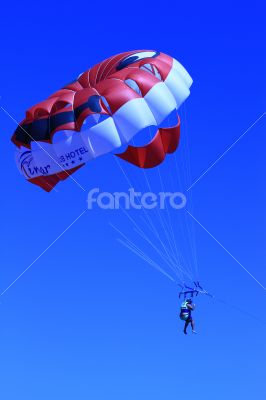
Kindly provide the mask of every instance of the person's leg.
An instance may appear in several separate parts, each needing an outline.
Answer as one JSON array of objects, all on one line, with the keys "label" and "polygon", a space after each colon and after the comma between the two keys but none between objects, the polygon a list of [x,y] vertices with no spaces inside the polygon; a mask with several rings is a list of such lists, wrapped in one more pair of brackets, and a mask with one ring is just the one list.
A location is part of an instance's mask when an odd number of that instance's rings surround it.
[{"label": "person's leg", "polygon": [[184,333],[187,334],[187,328],[189,324],[190,321],[188,319],[185,323],[184,329]]},{"label": "person's leg", "polygon": [[195,330],[195,323],[193,319],[191,321],[192,333],[196,334],[197,332]]}]

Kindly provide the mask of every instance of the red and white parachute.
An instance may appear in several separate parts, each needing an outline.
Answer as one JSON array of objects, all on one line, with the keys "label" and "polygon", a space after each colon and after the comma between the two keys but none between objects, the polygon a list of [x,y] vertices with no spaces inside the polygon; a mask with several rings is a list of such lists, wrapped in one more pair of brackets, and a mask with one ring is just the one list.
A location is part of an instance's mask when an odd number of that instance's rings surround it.
[{"label": "red and white parachute", "polygon": [[[178,61],[165,54],[148,50],[126,52],[109,58],[83,73],[73,82],[53,94],[47,99],[31,107],[26,113],[26,118],[20,123],[12,137],[12,141],[17,147],[16,157],[19,170],[27,180],[49,191],[61,180],[65,179],[90,160],[107,153],[114,153],[121,158],[141,168],[152,168],[161,163],[167,154],[175,151],[179,143],[180,123],[177,110],[190,93],[189,89],[192,83],[191,77]],[[134,138],[143,133],[141,146],[132,145]],[[154,133],[152,137],[144,130],[151,126]]]}]

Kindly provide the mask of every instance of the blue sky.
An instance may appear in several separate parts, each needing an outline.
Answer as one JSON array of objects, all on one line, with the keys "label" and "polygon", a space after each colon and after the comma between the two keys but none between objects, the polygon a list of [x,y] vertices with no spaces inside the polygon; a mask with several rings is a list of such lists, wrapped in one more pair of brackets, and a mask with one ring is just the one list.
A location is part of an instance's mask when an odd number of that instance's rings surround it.
[{"label": "blue sky", "polygon": [[[265,322],[265,292],[217,242],[195,222],[194,227],[201,281],[220,301],[202,297],[198,299],[195,317],[199,334],[184,336],[178,317],[178,299],[176,286],[118,243],[109,221],[127,231],[129,227],[123,213],[95,210],[86,213],[61,236],[1,298],[0,311],[1,380],[0,391],[2,399],[110,399],[169,400],[195,396],[199,399],[248,399],[265,396]],[[26,108],[46,97],[92,65],[116,53],[139,48],[155,49],[172,55],[185,65],[194,79],[190,97],[181,113],[181,118],[186,115],[183,132],[188,142],[192,183],[252,125],[265,112],[265,29],[263,25],[263,1],[254,1],[250,4],[226,1],[222,3],[169,1],[162,4],[144,2],[88,3],[45,2],[41,7],[32,1],[4,5],[1,11],[1,48],[0,103],[15,119],[22,120]],[[191,190],[193,197],[193,216],[265,287],[265,138],[266,116],[263,116],[238,142]],[[46,193],[24,181],[18,173],[14,160],[14,146],[9,142],[16,125],[2,110],[0,114],[2,179],[1,220],[1,273],[0,288],[2,293],[86,208],[86,194],[70,180],[58,185],[58,192]],[[81,169],[75,176],[86,190],[96,187],[111,191],[126,190],[127,184],[112,156],[106,156]],[[139,171],[122,164],[134,181],[139,182]],[[161,171],[167,173],[172,167],[173,158],[168,157]],[[187,154],[181,144],[177,158]]]}]

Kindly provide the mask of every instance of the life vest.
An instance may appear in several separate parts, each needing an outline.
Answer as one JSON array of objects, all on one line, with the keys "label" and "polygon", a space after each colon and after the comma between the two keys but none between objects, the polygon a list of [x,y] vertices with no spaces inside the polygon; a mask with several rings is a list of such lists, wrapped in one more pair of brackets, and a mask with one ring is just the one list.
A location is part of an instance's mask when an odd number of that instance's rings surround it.
[{"label": "life vest", "polygon": [[183,317],[187,317],[186,316],[188,317],[190,315],[191,311],[192,310],[188,309],[187,304],[188,304],[187,301],[184,301],[181,305],[181,312],[180,312]]}]

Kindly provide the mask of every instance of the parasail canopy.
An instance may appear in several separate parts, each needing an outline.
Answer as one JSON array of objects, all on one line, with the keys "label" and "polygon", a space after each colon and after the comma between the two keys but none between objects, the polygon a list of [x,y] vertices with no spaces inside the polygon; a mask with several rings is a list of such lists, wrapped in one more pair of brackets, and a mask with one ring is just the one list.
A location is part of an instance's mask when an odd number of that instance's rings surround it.
[{"label": "parasail canopy", "polygon": [[[18,168],[28,181],[37,185],[49,192],[61,180],[65,179],[89,161],[107,153],[111,153],[141,168],[151,168],[160,164],[165,158],[167,154],[175,151],[179,143],[180,123],[177,110],[190,93],[189,89],[192,83],[191,77],[178,61],[163,53],[147,50],[126,52],[109,58],[79,75],[77,79],[26,111],[26,117],[18,126],[12,137],[12,141],[17,147],[16,157]],[[147,128],[151,128],[152,136],[147,134]],[[134,140],[142,143],[136,146]]]}]

